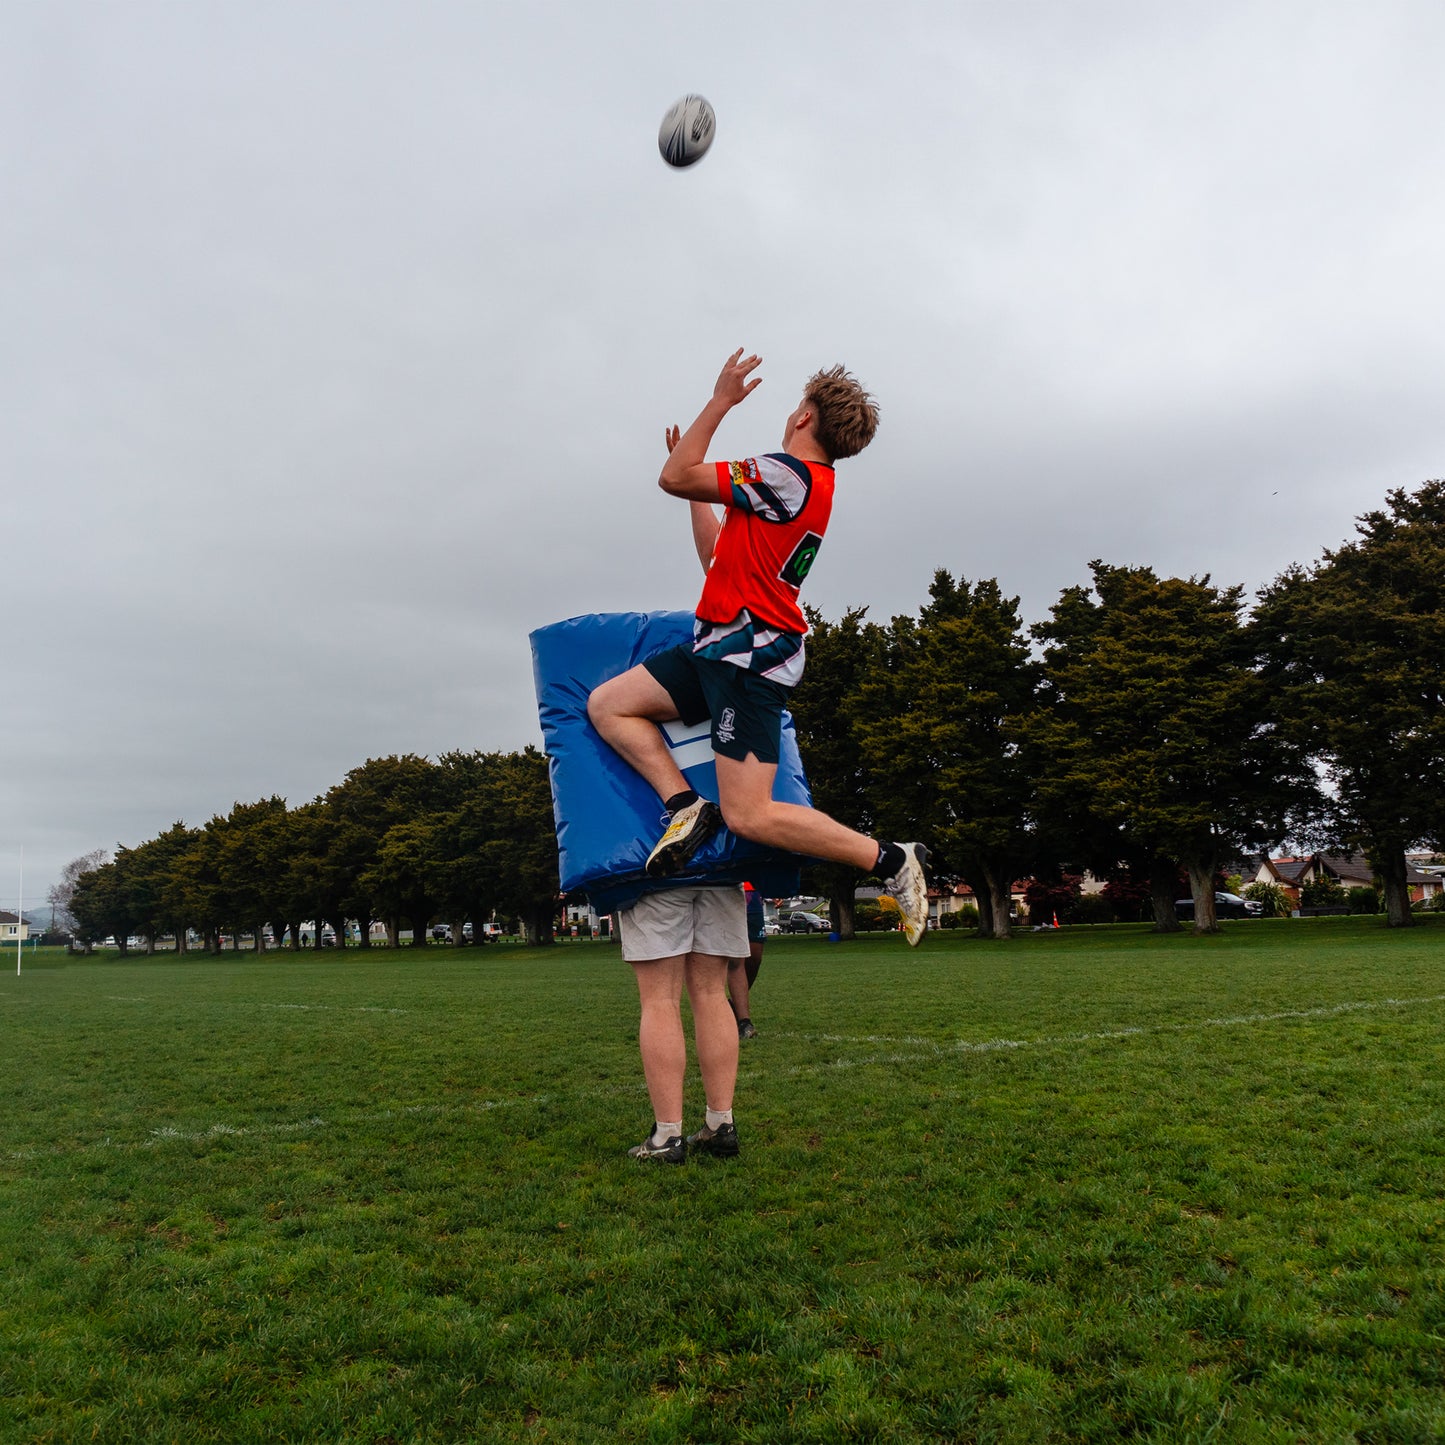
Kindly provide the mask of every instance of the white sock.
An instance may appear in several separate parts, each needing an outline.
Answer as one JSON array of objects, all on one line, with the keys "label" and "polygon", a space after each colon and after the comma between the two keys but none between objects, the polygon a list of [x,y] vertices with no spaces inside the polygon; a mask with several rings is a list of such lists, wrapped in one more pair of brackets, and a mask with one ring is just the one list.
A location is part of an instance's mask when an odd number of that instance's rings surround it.
[{"label": "white sock", "polygon": [[732,1109],[717,1111],[707,1107],[705,1115],[706,1127],[710,1130],[715,1130],[724,1124],[730,1124],[734,1122]]},{"label": "white sock", "polygon": [[681,1136],[682,1128],[681,1121],[671,1122],[655,1121],[655,1127],[651,1140],[652,1145],[659,1147],[665,1145],[670,1139]]}]

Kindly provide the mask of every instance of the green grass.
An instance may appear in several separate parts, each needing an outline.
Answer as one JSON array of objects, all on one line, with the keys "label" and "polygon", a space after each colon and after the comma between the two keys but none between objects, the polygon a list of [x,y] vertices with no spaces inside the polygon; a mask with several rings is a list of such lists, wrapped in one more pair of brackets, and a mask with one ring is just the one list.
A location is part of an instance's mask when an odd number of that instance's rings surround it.
[{"label": "green grass", "polygon": [[72,962],[27,954],[25,977],[0,979],[0,1439],[33,1441],[1445,1441],[1445,918],[1393,934],[1371,919],[1237,923],[1217,939],[1155,938],[1137,928],[1066,929],[998,944],[938,933],[913,953],[890,935],[839,948],[813,938],[771,940],[753,1003],[761,1038],[744,1046],[738,1105],[743,1157],[668,1168],[622,1157],[651,1122],[635,1047],[635,986],[610,945],[286,957]]}]

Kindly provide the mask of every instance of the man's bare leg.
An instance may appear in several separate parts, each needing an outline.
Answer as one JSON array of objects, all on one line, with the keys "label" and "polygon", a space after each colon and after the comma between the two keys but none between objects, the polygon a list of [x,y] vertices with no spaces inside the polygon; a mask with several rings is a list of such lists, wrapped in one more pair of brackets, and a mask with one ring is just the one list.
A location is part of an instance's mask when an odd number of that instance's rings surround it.
[{"label": "man's bare leg", "polygon": [[734,1157],[738,1152],[737,1130],[731,1113],[737,1072],[739,1043],[735,1020],[726,993],[728,962],[724,957],[694,953],[686,961],[686,985],[693,1013],[699,1066],[706,1095],[706,1113],[703,1128],[687,1137],[688,1149],[723,1157]]},{"label": "man's bare leg", "polygon": [[674,957],[633,963],[640,999],[639,1044],[649,1096],[653,1107],[655,1120],[676,1123],[682,1120],[686,1053],[680,1006],[687,956]]},{"label": "man's bare leg", "polygon": [[669,694],[644,666],[638,665],[598,686],[588,697],[588,718],[605,741],[652,786],[663,801],[689,789],[673,758],[658,725],[677,719],[677,709]]},{"label": "man's bare leg", "polygon": [[728,960],[717,956],[694,953],[687,956],[685,968],[687,993],[692,1010],[699,1067],[703,1082],[707,1109],[719,1112],[732,1110],[738,1065],[738,1038],[736,1024],[726,993]]},{"label": "man's bare leg", "polygon": [[728,971],[728,994],[731,1007],[737,1023],[749,1018],[749,994],[750,986],[747,974],[747,958],[730,959]]}]

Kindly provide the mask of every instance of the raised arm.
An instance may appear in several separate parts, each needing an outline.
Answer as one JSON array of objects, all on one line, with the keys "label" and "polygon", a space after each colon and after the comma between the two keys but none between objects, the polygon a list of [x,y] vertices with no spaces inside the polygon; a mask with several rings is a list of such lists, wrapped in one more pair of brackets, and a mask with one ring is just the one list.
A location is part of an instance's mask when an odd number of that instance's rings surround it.
[{"label": "raised arm", "polygon": [[755,355],[744,358],[740,347],[724,365],[715,384],[713,395],[695,420],[672,448],[660,474],[659,485],[669,494],[693,501],[710,502],[718,498],[715,469],[706,462],[706,452],[718,427],[726,414],[761,383],[761,378],[749,376],[760,364],[761,358]]},{"label": "raised arm", "polygon": [[694,542],[704,573],[709,571],[720,525],[718,517],[712,506],[704,502],[690,501],[691,521]]},{"label": "raised arm", "polygon": [[[709,570],[720,522],[712,506],[706,502],[690,501],[691,524],[694,542],[704,573]],[[680,429],[675,425],[666,429],[665,439],[669,457],[676,448],[680,439]]]}]

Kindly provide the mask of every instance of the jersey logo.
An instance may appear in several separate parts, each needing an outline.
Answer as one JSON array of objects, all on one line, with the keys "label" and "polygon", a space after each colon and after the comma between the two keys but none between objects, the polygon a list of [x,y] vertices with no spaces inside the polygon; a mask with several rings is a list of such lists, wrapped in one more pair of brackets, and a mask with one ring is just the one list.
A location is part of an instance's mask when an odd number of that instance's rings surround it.
[{"label": "jersey logo", "polygon": [[808,532],[799,542],[778,575],[782,581],[795,588],[800,587],[810,570],[816,558],[817,553],[823,539],[819,534]]}]

